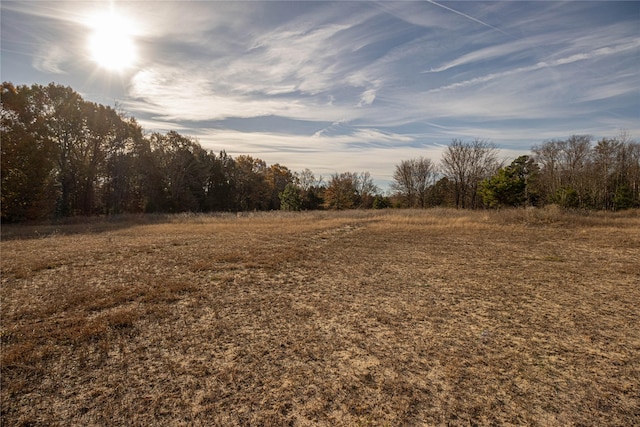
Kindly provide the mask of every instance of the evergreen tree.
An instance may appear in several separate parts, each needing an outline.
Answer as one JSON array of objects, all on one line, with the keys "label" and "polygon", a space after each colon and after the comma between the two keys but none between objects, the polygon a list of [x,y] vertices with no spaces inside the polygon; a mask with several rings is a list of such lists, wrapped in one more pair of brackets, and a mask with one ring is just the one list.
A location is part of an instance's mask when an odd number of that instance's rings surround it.
[{"label": "evergreen tree", "polygon": [[519,206],[534,204],[536,199],[535,182],[538,171],[538,167],[530,157],[525,155],[519,157],[506,167],[500,168],[495,175],[482,181],[479,191],[484,203],[490,207]]},{"label": "evergreen tree", "polygon": [[300,211],[302,208],[302,199],[301,190],[296,186],[292,183],[288,183],[284,189],[279,195],[280,203],[280,209],[286,211]]}]

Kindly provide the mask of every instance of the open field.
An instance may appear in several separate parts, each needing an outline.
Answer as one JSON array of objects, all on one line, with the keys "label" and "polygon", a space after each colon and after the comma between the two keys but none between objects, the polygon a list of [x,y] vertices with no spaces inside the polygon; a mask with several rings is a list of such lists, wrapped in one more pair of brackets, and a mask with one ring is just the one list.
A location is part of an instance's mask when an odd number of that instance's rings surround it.
[{"label": "open field", "polygon": [[180,216],[84,225],[2,227],[1,260],[2,426],[60,425],[219,426],[248,425],[345,426],[454,425],[627,426],[640,424],[640,212],[567,214],[551,209],[533,211],[473,212],[435,209],[422,211],[276,213],[235,216]]}]

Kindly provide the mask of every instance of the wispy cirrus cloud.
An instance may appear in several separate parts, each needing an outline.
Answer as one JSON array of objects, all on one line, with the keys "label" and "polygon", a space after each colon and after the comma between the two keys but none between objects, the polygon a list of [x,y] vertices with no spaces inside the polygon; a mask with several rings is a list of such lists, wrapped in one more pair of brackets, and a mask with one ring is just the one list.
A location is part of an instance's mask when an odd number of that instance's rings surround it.
[{"label": "wispy cirrus cloud", "polygon": [[415,137],[393,133],[371,128],[354,128],[344,125],[339,133],[335,133],[330,130],[306,136],[292,135],[288,133],[231,131],[223,129],[201,129],[197,136],[204,145],[213,148],[225,148],[230,155],[246,154],[255,155],[270,163],[280,163],[297,172],[307,168],[326,177],[335,172],[342,171],[370,171],[375,174],[376,182],[382,186],[388,185],[392,178],[393,168],[389,168],[389,163],[395,164],[406,158],[414,157],[417,148],[426,155],[437,159],[443,151],[442,147],[417,142]]},{"label": "wispy cirrus cloud", "polygon": [[240,118],[248,118],[264,116],[278,116],[302,120],[333,121],[353,118],[354,107],[333,105],[332,100],[325,95],[303,96],[282,96],[256,89],[249,90],[244,87],[237,91],[211,82],[208,75],[196,69],[184,70],[158,68],[141,71],[132,78],[129,90],[132,99],[123,102],[132,110],[142,111],[167,120],[196,121],[219,120],[233,117]]},{"label": "wispy cirrus cloud", "polygon": [[[169,32],[176,46],[192,43],[206,54],[194,59],[186,66],[165,61],[142,70],[131,79],[130,93],[140,106],[146,104],[146,111],[169,120],[217,120],[232,117],[280,116],[296,120],[345,121],[363,125],[396,126],[419,121],[427,117],[455,117],[473,121],[481,118],[510,120],[519,115],[537,119],[552,111],[562,114],[555,98],[546,93],[557,89],[556,81],[565,80],[562,66],[594,60],[637,48],[633,42],[620,42],[624,29],[613,28],[595,45],[573,29],[540,34],[514,39],[498,32],[477,48],[470,50],[460,43],[437,45],[443,36],[402,26],[389,30],[403,8],[394,4],[356,9],[359,13],[350,15],[334,4],[309,13],[294,14],[288,19],[256,24],[261,30],[253,34],[226,28],[221,41],[234,40],[234,49],[229,52],[205,46],[215,33],[204,31],[200,40],[194,34],[201,30],[184,33]],[[438,28],[446,35],[448,30],[443,24],[450,21],[451,31],[461,32],[460,19],[473,22],[472,15],[462,12],[456,14],[438,4],[436,9],[411,4],[430,12],[416,27]],[[423,74],[425,60],[431,61],[431,56],[448,57],[452,50],[465,52],[456,58],[429,68],[432,73]],[[491,69],[496,71],[482,74],[477,72]],[[468,78],[450,81],[458,75]],[[469,68],[479,63],[484,64],[477,69]],[[623,85],[618,85],[618,94],[623,91]],[[404,11],[403,21],[409,21]],[[599,97],[607,97],[602,90]]]},{"label": "wispy cirrus cloud", "polygon": [[[219,119],[229,117],[251,117],[273,115],[301,119],[314,118],[321,121],[350,120],[358,116],[355,106],[371,105],[381,81],[354,80],[351,73],[358,71],[359,63],[352,58],[354,46],[347,41],[358,26],[362,25],[371,17],[371,13],[359,14],[356,19],[339,17],[331,10],[312,16],[306,14],[283,23],[253,37],[244,37],[241,45],[232,53],[219,57],[212,55],[196,59],[186,68],[181,64],[172,65],[166,61],[161,65],[151,65],[132,76],[129,93],[138,101],[143,100],[150,105],[147,111],[165,111],[164,116],[171,119],[192,120]],[[366,44],[363,35],[356,40],[359,45]]]},{"label": "wispy cirrus cloud", "polygon": [[580,61],[584,61],[617,54],[633,50],[637,50],[640,46],[640,39],[630,39],[616,45],[603,47],[592,50],[574,54],[569,56],[546,61],[541,61],[534,64],[476,77],[463,81],[432,89],[427,92],[430,93],[459,88],[489,82],[493,80],[519,74],[524,73],[571,64]]},{"label": "wispy cirrus cloud", "polygon": [[53,74],[64,74],[64,64],[70,60],[69,52],[58,45],[52,44],[54,45],[46,45],[41,47],[33,57],[33,64],[34,68],[41,72]]}]

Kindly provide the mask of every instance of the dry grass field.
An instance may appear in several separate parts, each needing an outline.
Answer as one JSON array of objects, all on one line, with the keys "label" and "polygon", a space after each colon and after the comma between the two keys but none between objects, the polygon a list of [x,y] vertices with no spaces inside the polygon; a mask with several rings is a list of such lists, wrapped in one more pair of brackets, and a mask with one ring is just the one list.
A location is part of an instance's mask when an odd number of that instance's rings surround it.
[{"label": "dry grass field", "polygon": [[1,417],[3,426],[250,426],[439,426],[443,425],[640,426],[640,212],[571,214],[552,209],[488,212],[438,210],[277,213],[208,216],[192,215],[48,226],[3,226],[1,249]]}]

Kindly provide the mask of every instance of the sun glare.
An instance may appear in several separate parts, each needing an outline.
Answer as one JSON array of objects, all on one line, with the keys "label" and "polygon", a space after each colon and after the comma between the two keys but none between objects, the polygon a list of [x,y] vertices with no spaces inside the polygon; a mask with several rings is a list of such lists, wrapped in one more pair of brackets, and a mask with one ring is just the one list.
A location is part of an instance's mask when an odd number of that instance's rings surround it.
[{"label": "sun glare", "polygon": [[96,62],[99,66],[110,71],[121,72],[134,65],[137,56],[134,38],[134,29],[132,23],[123,17],[116,14],[112,11],[105,13],[94,15],[89,21],[89,25],[92,30],[88,43],[88,47],[92,60]]}]

